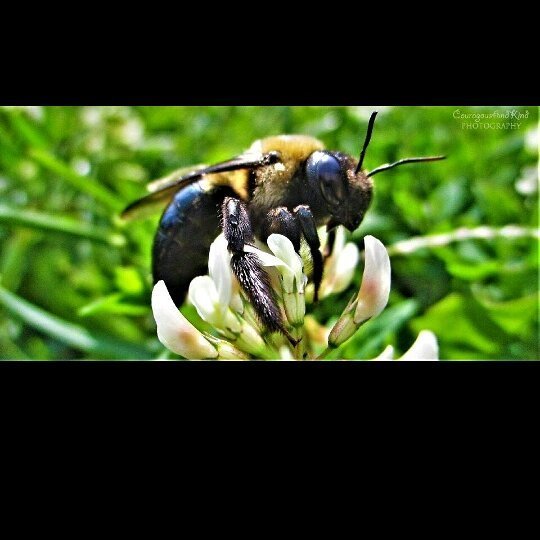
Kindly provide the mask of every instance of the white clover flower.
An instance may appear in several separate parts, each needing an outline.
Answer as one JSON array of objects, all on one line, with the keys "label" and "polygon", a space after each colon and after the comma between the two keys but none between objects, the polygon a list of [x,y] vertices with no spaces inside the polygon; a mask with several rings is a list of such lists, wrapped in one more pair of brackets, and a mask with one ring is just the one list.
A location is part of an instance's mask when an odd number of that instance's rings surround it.
[{"label": "white clover flower", "polygon": [[232,291],[232,281],[233,277],[230,268],[230,256],[227,249],[227,242],[223,234],[220,234],[210,246],[208,262],[209,275],[215,283],[221,299],[225,305],[229,305]]},{"label": "white clover flower", "polygon": [[230,255],[227,249],[227,243],[222,233],[211,245],[209,253],[209,275],[196,277],[191,281],[188,296],[190,301],[195,307],[200,317],[205,321],[211,324],[224,336],[249,352],[255,354],[262,354],[265,347],[264,341],[256,329],[240,316],[240,310],[243,311],[241,298],[233,287],[234,278],[230,268]]},{"label": "white clover flower", "polygon": [[428,330],[422,330],[413,344],[409,349],[399,360],[411,361],[412,360],[416,361],[423,360],[423,361],[438,360],[439,351],[437,339],[434,333]]},{"label": "white clover flower", "polygon": [[380,314],[386,305],[389,297],[391,282],[391,274],[390,261],[387,250],[381,242],[372,236],[367,236],[364,238],[365,250],[365,264],[360,291],[357,298],[358,302],[355,310],[354,319],[355,324],[360,324],[365,321]]},{"label": "white clover flower", "polygon": [[[353,297],[338,321],[331,330],[317,322],[312,315],[305,316],[305,293],[307,278],[303,271],[302,259],[295,251],[291,241],[282,235],[272,234],[267,241],[269,252],[250,245],[244,245],[244,251],[256,254],[261,265],[269,271],[279,306],[284,315],[283,324],[299,343],[291,346],[284,335],[263,333],[253,307],[240,288],[230,266],[231,257],[224,236],[220,235],[212,244],[209,252],[208,275],[195,277],[190,284],[188,296],[202,320],[212,325],[218,335],[203,334],[184,318],[174,304],[163,281],[156,283],[152,295],[152,306],[160,340],[170,350],[189,359],[245,360],[255,358],[287,360],[313,358],[313,348],[319,349],[329,344],[320,358],[349,339],[363,323],[379,314],[387,304],[390,288],[390,264],[387,251],[380,241],[371,236],[365,236],[365,261],[362,281],[358,294]],[[325,273],[335,272],[335,276],[327,276],[325,285],[327,293],[343,291],[352,278],[358,258],[358,250],[354,244],[346,244],[343,232],[337,234],[332,255],[326,261]],[[425,360],[438,358],[438,347],[436,337],[430,331],[421,331],[415,343],[399,360]],[[391,360],[395,356],[393,347],[389,346],[374,360]]]},{"label": "white clover flower", "polygon": [[227,249],[227,242],[221,233],[210,247],[208,263],[209,275],[195,277],[190,284],[188,297],[190,301],[195,307],[201,318],[220,329],[235,334],[241,332],[241,325],[239,320],[230,308],[231,304],[240,312],[242,303],[237,291],[233,291],[233,277],[230,267],[230,255]]},{"label": "white clover flower", "polygon": [[214,346],[181,314],[175,305],[169,293],[164,281],[160,281],[153,287],[152,298],[152,310],[157,326],[157,332],[158,338],[164,346],[173,352],[182,356],[188,359],[205,359],[218,357],[218,352]]},{"label": "white clover flower", "polygon": [[271,234],[266,241],[274,256],[253,246],[247,245],[244,246],[244,251],[254,253],[258,256],[262,266],[268,267],[275,266],[283,277],[283,289],[287,292],[291,292],[296,288],[303,291],[305,282],[304,278],[301,258],[295,251],[291,241],[285,236],[278,234]]},{"label": "white clover flower", "polygon": [[302,259],[295,251],[292,242],[285,236],[278,234],[271,234],[267,240],[268,247],[275,254],[273,256],[253,246],[245,245],[243,249],[247,252],[255,253],[263,266],[275,266],[281,277],[281,284],[284,306],[288,321],[293,327],[302,326],[305,312],[305,288],[307,281],[307,276],[304,275],[303,270]]},{"label": "white clover flower", "polygon": [[[437,339],[434,333],[428,330],[422,330],[413,344],[398,360],[407,361],[433,361],[438,360],[438,352],[439,354]],[[389,345],[385,349],[379,356],[373,359],[379,361],[390,360],[394,360],[394,350],[393,346]]]},{"label": "white clover flower", "polygon": [[372,236],[366,236],[364,240],[365,246],[365,263],[361,286],[358,295],[349,304],[331,331],[328,342],[330,348],[336,348],[352,336],[363,323],[379,314],[387,304],[390,290],[391,277],[390,262],[387,250],[381,242]]},{"label": "white clover flower", "polygon": [[390,361],[394,359],[394,348],[392,345],[388,345],[379,356],[376,357],[371,360],[378,361]]},{"label": "white clover flower", "polygon": [[336,231],[336,235],[332,252],[325,262],[325,270],[319,293],[321,299],[333,294],[339,293],[347,289],[351,282],[359,260],[359,251],[357,246],[353,242],[345,243],[345,230],[342,226],[338,226]]},{"label": "white clover flower", "polygon": [[228,305],[235,311],[243,313],[243,303],[241,298],[239,285],[230,268],[230,261],[231,257],[227,247],[227,242],[222,232],[210,246],[208,266],[209,270],[209,275],[214,281],[221,300],[223,304]]},{"label": "white clover flower", "polygon": [[241,328],[240,322],[230,308],[228,303],[223,301],[222,291],[218,290],[217,283],[208,275],[195,277],[191,282],[189,289],[189,300],[195,307],[200,317],[207,322],[229,334],[239,333]]}]

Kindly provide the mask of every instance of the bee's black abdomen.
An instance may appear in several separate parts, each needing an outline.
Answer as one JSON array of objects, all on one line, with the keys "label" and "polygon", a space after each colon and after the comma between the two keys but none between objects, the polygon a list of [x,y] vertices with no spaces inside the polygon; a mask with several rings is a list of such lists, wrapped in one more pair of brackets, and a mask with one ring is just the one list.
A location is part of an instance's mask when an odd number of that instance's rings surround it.
[{"label": "bee's black abdomen", "polygon": [[191,280],[196,276],[207,274],[209,247],[220,232],[219,219],[219,209],[225,196],[236,196],[230,187],[221,186],[206,188],[207,184],[199,181],[180,190],[163,213],[158,230],[154,239],[152,258],[154,283],[163,279],[174,301],[179,306],[184,300]]}]

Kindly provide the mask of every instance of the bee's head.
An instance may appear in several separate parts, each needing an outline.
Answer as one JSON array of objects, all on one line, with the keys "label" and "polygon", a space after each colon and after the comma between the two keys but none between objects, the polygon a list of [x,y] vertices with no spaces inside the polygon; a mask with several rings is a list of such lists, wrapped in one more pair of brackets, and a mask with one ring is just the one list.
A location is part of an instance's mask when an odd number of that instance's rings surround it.
[{"label": "bee's head", "polygon": [[358,161],[342,152],[318,151],[311,154],[306,163],[307,178],[311,188],[318,191],[327,207],[327,212],[331,215],[330,226],[343,225],[351,231],[355,230],[361,222],[371,202],[373,185],[368,173],[361,170],[366,150],[370,141],[377,112],[373,112],[370,118],[364,144]]},{"label": "bee's head", "polygon": [[358,160],[341,152],[321,151],[315,151],[308,158],[306,164],[306,171],[309,187],[313,192],[314,198],[320,201],[321,206],[326,208],[326,213],[331,215],[331,219],[328,224],[329,228],[338,225],[343,225],[352,232],[360,225],[371,202],[373,185],[371,177],[382,172],[404,164],[411,163],[437,161],[445,158],[445,156],[417,157],[403,159],[391,164],[384,164],[369,172],[362,169],[365,154],[370,141],[377,112],[373,112],[369,120],[367,131],[363,146]]},{"label": "bee's head", "polygon": [[351,231],[355,230],[361,222],[371,202],[373,183],[362,170],[357,171],[357,161],[353,158],[340,152],[316,151],[308,158],[306,165],[307,178],[311,189],[316,190],[318,195],[324,202],[327,211],[331,216],[331,221],[333,225],[341,224]]}]

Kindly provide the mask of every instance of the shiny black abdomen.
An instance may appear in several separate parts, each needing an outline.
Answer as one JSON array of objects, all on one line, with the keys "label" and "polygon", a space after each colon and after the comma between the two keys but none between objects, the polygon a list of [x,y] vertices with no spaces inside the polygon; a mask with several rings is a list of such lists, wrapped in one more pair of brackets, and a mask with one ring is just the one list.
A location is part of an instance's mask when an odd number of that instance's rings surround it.
[{"label": "shiny black abdomen", "polygon": [[184,188],[177,193],[163,214],[154,240],[152,256],[153,274],[154,283],[163,279],[175,303],[179,305],[184,301],[190,282],[194,277],[208,273],[208,254],[210,245],[220,232],[219,213],[222,201],[227,196],[237,196],[230,187],[220,186],[205,189],[206,183],[199,181]]}]

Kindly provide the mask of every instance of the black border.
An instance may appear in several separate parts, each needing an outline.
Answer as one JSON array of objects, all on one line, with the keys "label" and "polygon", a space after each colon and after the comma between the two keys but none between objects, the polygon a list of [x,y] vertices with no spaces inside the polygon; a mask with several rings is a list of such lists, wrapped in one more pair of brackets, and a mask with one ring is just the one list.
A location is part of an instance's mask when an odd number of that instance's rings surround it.
[{"label": "black border", "polygon": [[463,399],[474,398],[476,394],[512,405],[510,398],[520,401],[533,398],[537,391],[537,382],[540,378],[540,362],[529,361],[377,362],[349,361],[312,361],[296,362],[266,361],[241,362],[181,361],[1,361],[0,366],[0,394],[19,393],[29,395],[34,392],[54,397],[56,393],[69,392],[77,400],[91,394],[93,402],[110,394],[128,395],[132,398],[161,401],[167,399],[201,405],[221,399],[224,403],[253,401],[260,403],[266,401],[271,405],[301,396],[311,408],[345,402],[354,403],[374,399],[372,406],[383,403],[386,399],[400,397],[404,404],[424,403],[427,408],[443,403],[458,406]]},{"label": "black border", "polygon": [[258,64],[232,56],[228,62],[212,61],[197,62],[197,58],[184,55],[181,59],[157,53],[149,66],[147,54],[141,62],[135,49],[129,56],[103,55],[95,58],[84,54],[71,66],[54,62],[51,56],[47,62],[29,64],[27,59],[8,56],[3,71],[5,75],[0,86],[0,105],[197,105],[204,106],[227,105],[345,105],[540,105],[540,93],[526,76],[534,67],[526,62],[526,57],[517,56],[508,64],[494,53],[488,57],[469,51],[466,58],[450,52],[435,61],[404,59],[402,50],[394,59],[372,50],[361,67],[347,56],[327,57],[316,55],[288,59],[278,52],[268,52],[269,57]]},{"label": "black border", "polygon": [[489,17],[446,6],[420,14],[409,6],[390,6],[377,16],[369,13],[369,6],[361,6],[355,11],[328,4],[319,10],[301,9],[295,14],[285,6],[264,6],[260,13],[242,13],[217,6],[205,6],[201,15],[178,18],[158,10],[135,21],[124,14],[87,13],[75,24],[69,25],[39,18],[33,26],[29,20],[22,35],[17,25],[12,25],[16,35],[10,37],[8,24],[0,40],[4,50],[0,104],[41,105],[136,105],[249,105],[539,105],[539,89],[530,81],[537,67],[534,18],[525,16],[495,18],[493,25],[487,24]]}]

